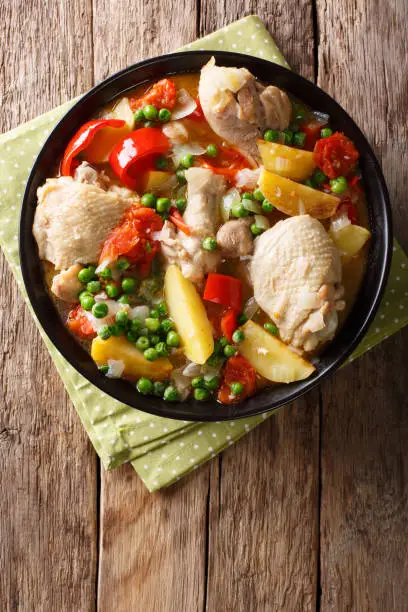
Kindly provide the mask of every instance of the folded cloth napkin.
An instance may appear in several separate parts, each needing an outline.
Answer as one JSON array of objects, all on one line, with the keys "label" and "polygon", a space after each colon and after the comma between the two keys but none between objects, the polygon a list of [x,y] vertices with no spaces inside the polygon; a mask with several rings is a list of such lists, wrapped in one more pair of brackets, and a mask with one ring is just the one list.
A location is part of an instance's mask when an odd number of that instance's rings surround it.
[{"label": "folded cloth napkin", "polygon": [[[126,462],[130,462],[149,490],[154,491],[171,484],[219,453],[272,414],[272,412],[250,418],[227,422],[201,423],[184,422],[152,416],[124,405],[101,392],[73,369],[50,342],[33,314],[47,347],[93,445],[106,469],[112,469]],[[0,137],[0,244],[30,309],[21,276],[18,253],[18,222],[22,196],[32,163],[47,136],[60,118],[74,102],[70,101]],[[395,242],[390,279],[381,307],[369,331],[350,359],[351,361],[408,323],[408,259]],[[229,50],[259,56],[287,67],[287,63],[259,18],[251,15],[187,46],[183,49]]]}]

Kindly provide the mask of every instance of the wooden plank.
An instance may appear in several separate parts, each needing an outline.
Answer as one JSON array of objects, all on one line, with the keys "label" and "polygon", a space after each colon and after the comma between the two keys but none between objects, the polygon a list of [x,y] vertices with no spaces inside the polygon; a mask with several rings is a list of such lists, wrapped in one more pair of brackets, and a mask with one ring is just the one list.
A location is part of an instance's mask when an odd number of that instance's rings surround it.
[{"label": "wooden plank", "polygon": [[[408,493],[406,477],[408,466],[408,428],[406,360],[407,330],[404,330],[340,373],[323,387],[321,539],[321,606],[323,610],[406,610],[408,598],[408,565],[406,553],[408,542]],[[406,75],[408,68],[405,33],[408,26],[408,2],[396,0],[385,3],[364,1],[335,3],[318,0],[317,11],[320,36],[319,57],[319,84],[336,98],[351,113],[373,144],[383,165],[392,198],[396,236],[408,248],[408,230],[405,186],[408,179],[408,126],[405,117],[408,98]]]},{"label": "wooden plank", "polygon": [[[139,610],[153,610],[157,612],[201,611],[203,607],[206,545],[205,538],[209,467],[205,467],[178,485],[163,493],[151,495],[131,468],[127,466],[114,473],[101,473],[101,536],[98,601],[100,612]],[[195,1],[187,0],[182,9],[166,0],[160,3],[134,2],[130,4],[124,0],[114,3],[103,0],[94,0],[94,13],[95,75],[98,80],[140,59],[171,51],[196,37]]]},{"label": "wooden plank", "polygon": [[[96,459],[83,429],[5,263],[1,255],[0,272],[2,280],[0,291],[0,342],[3,350],[0,365],[1,392],[0,397],[0,516],[0,597],[2,610],[94,610],[96,559]],[[83,1],[38,3],[11,0],[0,4],[0,19],[2,24],[0,95],[2,107],[0,129],[4,131],[78,94],[92,84],[91,64],[92,50],[90,32],[91,16],[89,3]]]},{"label": "wooden plank", "polygon": [[[313,610],[316,604],[318,560],[319,393],[312,393],[305,399],[283,410],[225,453],[217,465],[213,461],[211,475],[211,500],[209,522],[209,545],[207,599],[206,609],[211,612],[261,610]],[[293,68],[309,78],[314,79],[313,34],[312,5],[310,1],[291,2],[257,2],[256,11],[265,23]],[[203,1],[201,5],[202,11],[200,33],[206,34],[254,11],[252,3],[242,0],[228,5]]]}]

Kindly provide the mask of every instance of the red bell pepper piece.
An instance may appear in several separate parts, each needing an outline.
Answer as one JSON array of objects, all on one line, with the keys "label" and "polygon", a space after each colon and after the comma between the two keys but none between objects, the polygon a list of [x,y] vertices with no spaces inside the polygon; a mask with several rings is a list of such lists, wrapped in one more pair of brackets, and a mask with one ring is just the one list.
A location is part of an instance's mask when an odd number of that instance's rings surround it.
[{"label": "red bell pepper piece", "polygon": [[213,273],[208,275],[203,297],[205,300],[214,302],[231,308],[237,312],[240,312],[242,301],[242,284],[241,280],[235,278],[227,275]]},{"label": "red bell pepper piece", "polygon": [[162,154],[168,151],[170,147],[170,142],[160,129],[154,128],[141,128],[131,133],[120,141],[113,149],[109,157],[109,162],[114,172],[123,183],[131,189],[136,189],[142,168],[145,170],[145,163],[148,157],[153,162],[153,157],[158,154]]},{"label": "red bell pepper piece", "polygon": [[169,217],[170,221],[184,233],[189,236],[191,235],[191,230],[188,225],[184,222],[183,218],[179,211],[174,207],[172,207],[169,212]]},{"label": "red bell pepper piece", "polygon": [[346,197],[347,198],[342,199],[340,204],[338,208],[338,215],[346,214],[352,224],[358,224],[358,216],[356,208],[354,204],[350,198]]},{"label": "red bell pepper piece", "polygon": [[201,121],[205,120],[204,112],[203,112],[199,98],[197,97],[195,101],[197,105],[195,110],[189,115],[185,118],[195,121]]},{"label": "red bell pepper piece", "polygon": [[313,156],[314,162],[331,180],[340,176],[345,176],[354,168],[359,157],[359,154],[351,140],[342,133],[336,132],[331,136],[320,140],[315,145]]},{"label": "red bell pepper piece", "polygon": [[[218,399],[221,403],[226,404],[238,403],[255,392],[256,384],[256,372],[252,365],[242,355],[235,355],[227,360],[223,373],[223,378],[221,386],[218,393]],[[231,391],[231,384],[234,382],[240,382],[243,386],[243,391],[238,395],[233,395]]]},{"label": "red bell pepper piece", "polygon": [[321,129],[327,124],[317,120],[315,120],[306,124],[301,125],[300,128],[306,135],[305,143],[304,148],[308,150],[313,150],[316,143],[320,136]]},{"label": "red bell pepper piece", "polygon": [[237,320],[237,315],[236,311],[230,308],[225,311],[222,317],[221,322],[221,330],[223,335],[232,343],[232,336],[234,332],[238,327]]},{"label": "red bell pepper piece", "polygon": [[76,159],[77,155],[88,147],[97,132],[102,129],[107,127],[116,128],[122,128],[125,124],[125,120],[113,119],[103,119],[99,120],[92,120],[84,124],[75,134],[66,147],[61,165],[61,176],[72,176],[78,163]]},{"label": "red bell pepper piece", "polygon": [[87,316],[86,313],[79,303],[76,307],[69,312],[67,322],[68,327],[73,334],[82,339],[90,339],[95,337],[96,333],[91,322]]}]

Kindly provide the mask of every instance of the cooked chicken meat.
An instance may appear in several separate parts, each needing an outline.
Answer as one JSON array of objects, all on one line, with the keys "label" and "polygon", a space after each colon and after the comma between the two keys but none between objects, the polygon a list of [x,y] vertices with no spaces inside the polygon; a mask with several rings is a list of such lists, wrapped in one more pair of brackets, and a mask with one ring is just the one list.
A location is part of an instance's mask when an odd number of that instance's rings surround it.
[{"label": "cooked chicken meat", "polygon": [[79,271],[84,267],[80,264],[74,264],[74,265],[54,276],[51,287],[52,292],[60,299],[67,302],[75,302],[77,299],[80,292],[83,288],[83,284],[79,281],[78,276]]},{"label": "cooked chicken meat", "polygon": [[204,238],[215,236],[217,224],[217,214],[219,201],[226,188],[225,182],[222,176],[213,174],[210,170],[202,168],[189,168],[185,174],[187,181],[187,205],[184,215],[184,220],[191,232],[190,237],[181,231],[177,231],[172,223],[166,221],[160,237],[162,253],[167,263],[179,265],[184,276],[193,282],[200,283],[206,274],[215,270],[220,260],[220,253],[216,251],[205,251],[202,246]]},{"label": "cooked chicken meat", "polygon": [[125,211],[136,200],[124,197],[122,193],[113,191],[105,191],[96,185],[76,181],[70,177],[60,177],[47,180],[45,184],[37,190],[38,203],[33,224],[33,232],[38,245],[40,258],[52,262],[57,270],[64,270],[78,263],[93,263],[97,262],[102,245],[109,233],[119,222]]},{"label": "cooked chicken meat", "polygon": [[246,68],[215,67],[215,61],[213,57],[201,70],[199,89],[199,96],[201,105],[206,118],[211,127],[217,134],[236,146],[244,154],[257,163],[260,159],[256,141],[261,135],[262,131],[267,128],[282,130],[288,127],[290,121],[292,106],[287,94],[274,86],[263,87]]},{"label": "cooked chicken meat", "polygon": [[253,250],[253,237],[250,229],[251,219],[239,219],[229,221],[221,226],[217,233],[216,237],[218,246],[221,251],[221,256],[225,258],[237,258],[249,255]]},{"label": "cooked chicken meat", "polygon": [[279,222],[256,239],[254,254],[251,264],[251,277],[254,289],[255,300],[277,325],[282,340],[300,350],[309,351],[313,350],[320,344],[333,338],[338,324],[337,310],[344,308],[344,302],[339,299],[344,292],[341,285],[342,273],[340,253],[321,223],[307,214],[286,219]]}]

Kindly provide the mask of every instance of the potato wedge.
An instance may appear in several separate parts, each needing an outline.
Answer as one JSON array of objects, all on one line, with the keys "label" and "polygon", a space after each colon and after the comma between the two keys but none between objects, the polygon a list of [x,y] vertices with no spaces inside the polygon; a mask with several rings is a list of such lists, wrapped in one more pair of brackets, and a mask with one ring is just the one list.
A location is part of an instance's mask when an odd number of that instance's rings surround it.
[{"label": "potato wedge", "polygon": [[308,214],[317,219],[323,219],[331,217],[336,211],[341,199],[334,196],[295,182],[291,180],[270,172],[267,170],[262,170],[259,183],[259,187],[266,198],[280,211],[290,216],[294,216],[302,214]]},{"label": "potato wedge", "polygon": [[315,371],[315,367],[292,350],[280,340],[272,335],[257,324],[250,320],[241,328],[245,335],[244,341],[239,344],[239,352],[249,361],[259,374],[271,381],[282,383],[289,383],[302,380],[307,378]]},{"label": "potato wedge", "polygon": [[211,324],[202,301],[192,282],[184,278],[178,266],[172,265],[166,271],[164,287],[166,300],[170,314],[174,321],[178,332],[181,338],[185,353],[188,359],[198,364],[204,364],[214,349],[214,343]]},{"label": "potato wedge", "polygon": [[351,257],[355,256],[362,248],[366,242],[370,239],[371,235],[367,229],[361,226],[351,224],[334,231],[331,228],[329,232],[331,237],[342,255],[342,256]]},{"label": "potato wedge", "polygon": [[128,378],[137,379],[141,377],[147,377],[152,380],[162,380],[168,378],[172,368],[171,362],[166,358],[160,358],[154,361],[148,361],[144,358],[143,353],[139,350],[123,336],[117,337],[112,337],[106,340],[97,337],[92,341],[91,356],[98,365],[106,365],[109,359],[116,360],[122,360],[124,363],[124,369],[123,376]]},{"label": "potato wedge", "polygon": [[295,148],[276,143],[267,142],[263,140],[258,140],[257,143],[263,164],[267,170],[295,181],[304,181],[311,176],[316,166],[313,160],[313,153]]},{"label": "potato wedge", "polygon": [[143,182],[143,190],[147,191],[159,192],[167,190],[167,186],[170,186],[174,174],[170,172],[152,170],[145,173],[145,179]]}]

